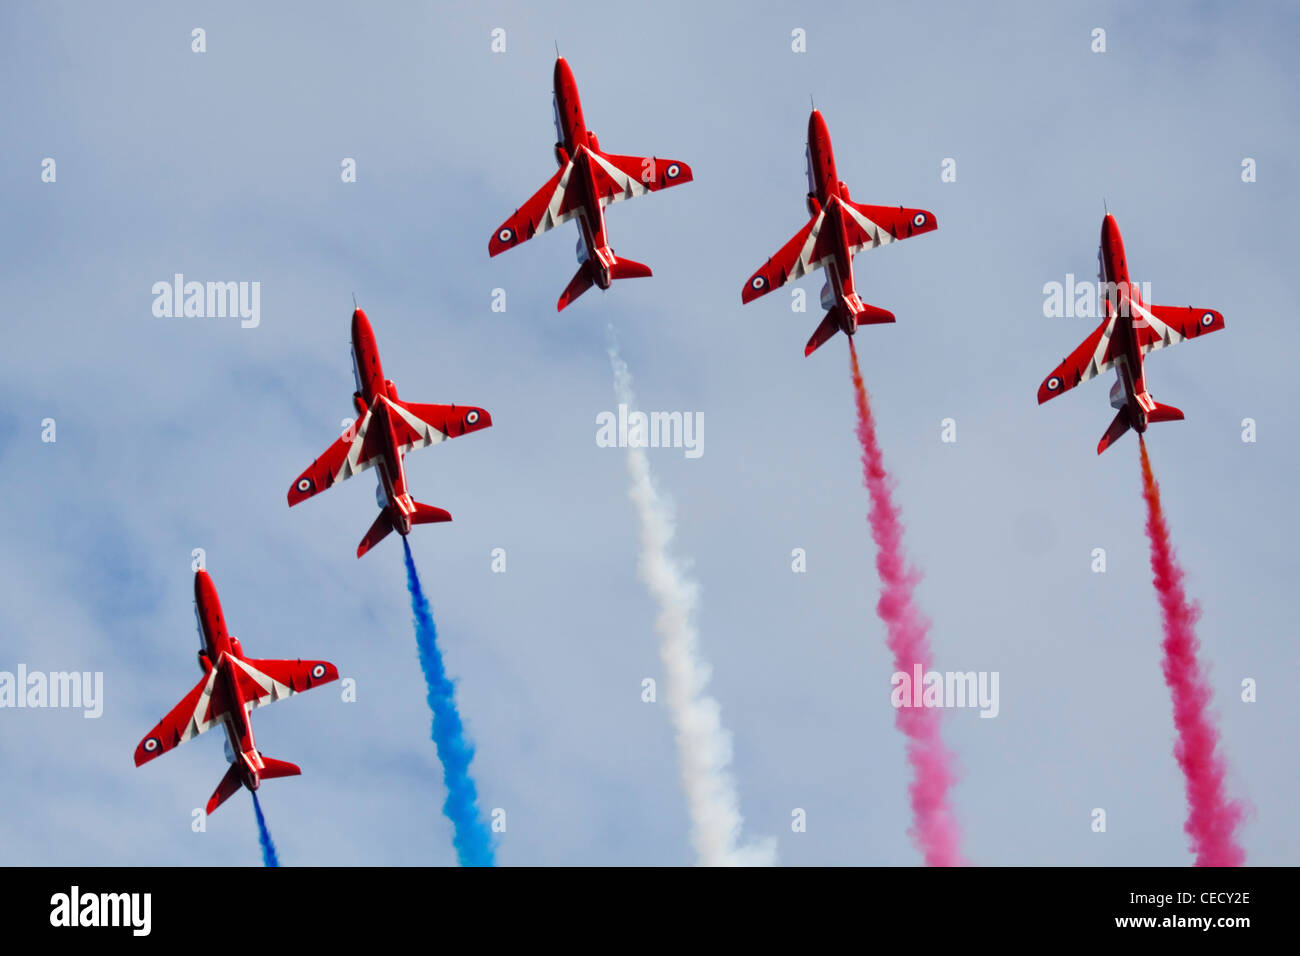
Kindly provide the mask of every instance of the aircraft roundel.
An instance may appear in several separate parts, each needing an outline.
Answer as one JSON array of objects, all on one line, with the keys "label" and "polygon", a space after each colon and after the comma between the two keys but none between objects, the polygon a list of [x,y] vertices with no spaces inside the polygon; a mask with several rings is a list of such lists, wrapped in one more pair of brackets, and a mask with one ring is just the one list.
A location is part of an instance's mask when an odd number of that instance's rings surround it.
[{"label": "aircraft roundel", "polygon": [[1046,385],[1049,390],[1054,391],[1058,390],[1061,385],[1061,379],[1055,376],[1052,376],[1047,380]]},{"label": "aircraft roundel", "polygon": [[680,173],[680,166],[676,163],[672,163],[667,167],[666,172],[667,178],[672,179],[676,178]]},{"label": "aircraft roundel", "polygon": [[1201,318],[1202,325],[1207,327],[1213,324],[1214,320],[1214,314],[1210,312],[1205,312]]},{"label": "aircraft roundel", "polygon": [[151,753],[157,750],[160,745],[158,739],[151,737],[146,739],[143,745],[145,751]]},{"label": "aircraft roundel", "polygon": [[301,493],[305,493],[311,490],[313,486],[312,480],[307,477],[302,477],[297,483],[297,488]]},{"label": "aircraft roundel", "polygon": [[756,290],[762,290],[766,285],[766,281],[764,277],[760,275],[753,277],[750,285]]},{"label": "aircraft roundel", "polygon": [[513,238],[514,234],[512,229],[507,227],[501,229],[498,234],[498,239],[502,242],[510,242]]},{"label": "aircraft roundel", "polygon": [[926,220],[926,215],[922,211],[914,216],[913,221],[914,226],[919,227],[925,224]]},{"label": "aircraft roundel", "polygon": [[475,424],[479,419],[479,413],[476,411],[471,411],[467,413],[465,421],[469,424]]},{"label": "aircraft roundel", "polygon": [[312,668],[311,673],[312,677],[319,679],[325,675],[326,669],[324,665],[318,663]]}]

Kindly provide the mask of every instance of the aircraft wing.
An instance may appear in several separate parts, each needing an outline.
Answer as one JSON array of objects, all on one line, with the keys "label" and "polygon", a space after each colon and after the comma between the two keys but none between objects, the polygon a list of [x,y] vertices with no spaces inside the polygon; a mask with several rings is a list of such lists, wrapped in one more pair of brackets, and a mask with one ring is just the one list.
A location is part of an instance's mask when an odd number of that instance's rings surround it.
[{"label": "aircraft wing", "polygon": [[134,756],[135,765],[139,766],[159,756],[186,741],[224,722],[229,716],[229,704],[227,696],[217,678],[217,668],[210,668],[201,680],[145,737],[136,748]]},{"label": "aircraft wing", "polygon": [[581,205],[576,195],[571,195],[568,188],[575,164],[571,160],[556,172],[539,191],[528,200],[494,232],[489,244],[489,256],[495,256],[541,233],[549,230],[573,218],[581,212]]},{"label": "aircraft wing", "polygon": [[395,413],[390,416],[401,454],[491,426],[491,416],[485,409],[467,406],[410,403],[398,400],[388,402]]},{"label": "aircraft wing", "polygon": [[819,249],[817,239],[826,217],[823,209],[784,245],[748,279],[742,291],[742,303],[749,303],[791,280],[796,279],[822,266],[832,253],[829,249]]},{"label": "aircraft wing", "polygon": [[1075,349],[1042,383],[1038,391],[1038,403],[1042,404],[1085,381],[1114,367],[1115,361],[1110,348],[1115,319],[1109,317]]},{"label": "aircraft wing", "polygon": [[926,210],[887,206],[874,206],[841,201],[842,207],[845,211],[844,221],[850,252],[854,253],[936,230],[937,221],[933,214]]},{"label": "aircraft wing", "polygon": [[371,467],[382,459],[383,451],[378,429],[370,429],[374,414],[368,409],[366,414],[342,435],[293,482],[288,492],[288,503],[291,507],[350,477]]},{"label": "aircraft wing", "polygon": [[689,166],[677,160],[600,153],[588,150],[589,162],[596,194],[602,206],[692,181],[693,173]]},{"label": "aircraft wing", "polygon": [[337,667],[326,661],[251,659],[228,658],[229,664],[235,668],[236,679],[249,710],[271,703],[335,680],[339,677]]},{"label": "aircraft wing", "polygon": [[1215,310],[1201,308],[1162,306],[1158,305],[1146,306],[1134,304],[1133,309],[1139,316],[1133,320],[1139,347],[1144,355],[1154,350],[1164,348],[1198,336],[1222,329],[1225,325],[1223,316]]}]

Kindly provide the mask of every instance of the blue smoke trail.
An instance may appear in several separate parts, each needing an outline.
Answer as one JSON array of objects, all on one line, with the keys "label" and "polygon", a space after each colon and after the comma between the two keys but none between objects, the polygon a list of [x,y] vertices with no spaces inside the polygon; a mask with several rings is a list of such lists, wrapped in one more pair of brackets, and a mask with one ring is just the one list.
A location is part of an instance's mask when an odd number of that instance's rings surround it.
[{"label": "blue smoke trail", "polygon": [[448,794],[442,810],[454,827],[454,844],[461,866],[494,866],[494,851],[490,835],[479,815],[476,786],[468,771],[475,750],[465,737],[463,725],[454,700],[454,683],[446,677],[442,657],[437,645],[437,633],[429,604],[423,593],[408,541],[403,537],[406,568],[420,661],[428,687],[427,701],[433,714],[432,736],[443,771]]},{"label": "blue smoke trail", "polygon": [[259,831],[259,841],[265,867],[279,867],[278,856],[264,817],[256,791],[252,791],[254,805]]}]

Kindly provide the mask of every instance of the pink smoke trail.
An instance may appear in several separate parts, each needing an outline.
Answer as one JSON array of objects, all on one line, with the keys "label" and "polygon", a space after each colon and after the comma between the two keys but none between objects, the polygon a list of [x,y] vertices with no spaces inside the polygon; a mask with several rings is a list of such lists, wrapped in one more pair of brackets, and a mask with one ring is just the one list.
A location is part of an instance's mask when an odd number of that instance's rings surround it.
[{"label": "pink smoke trail", "polygon": [[1218,750],[1219,734],[1208,711],[1212,693],[1197,660],[1199,644],[1194,630],[1200,607],[1187,599],[1183,586],[1183,572],[1177,563],[1144,439],[1139,436],[1145,498],[1148,510],[1146,530],[1151,544],[1151,565],[1163,615],[1163,672],[1172,697],[1178,738],[1173,751],[1185,775],[1189,813],[1184,828],[1190,838],[1196,866],[1241,866],[1246,857],[1235,833],[1245,814],[1240,803],[1227,800],[1224,782],[1227,767]]},{"label": "pink smoke trail", "polygon": [[[913,591],[920,574],[907,565],[902,544],[903,529],[898,509],[892,501],[890,484],[876,436],[874,422],[852,337],[849,339],[858,418],[857,431],[862,448],[864,482],[871,498],[869,521],[878,550],[876,564],[883,585],[877,609],[888,630],[887,643],[893,653],[896,670],[911,676],[917,663],[928,672],[932,659],[927,634],[929,623],[914,605]],[[948,792],[954,781],[949,755],[943,745],[940,732],[940,710],[928,707],[899,707],[895,723],[907,737],[907,754],[914,773],[909,792],[914,824],[909,832],[929,866],[960,866],[965,862],[961,855],[959,829],[948,802]]]}]

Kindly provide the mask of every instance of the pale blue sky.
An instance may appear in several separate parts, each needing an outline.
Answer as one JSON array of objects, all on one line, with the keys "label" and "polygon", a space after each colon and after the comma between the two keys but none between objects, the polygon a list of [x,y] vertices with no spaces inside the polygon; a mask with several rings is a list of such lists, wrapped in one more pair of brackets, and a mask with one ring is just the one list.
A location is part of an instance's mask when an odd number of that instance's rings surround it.
[{"label": "pale blue sky", "polygon": [[[356,704],[325,688],[255,714],[260,748],[305,772],[261,791],[284,864],[452,864],[453,855],[396,540],[358,561],[353,550],[376,513],[369,476],[288,510],[285,490],[351,414],[348,319],[355,291],[403,399],[483,405],[495,427],[409,459],[412,490],[456,519],[411,536],[471,737],[483,806],[507,809],[501,864],[684,864],[693,862],[667,711],[639,700],[643,677],[661,678],[652,603],[636,575],[636,531],[622,451],[596,447],[596,415],[616,408],[603,341],[614,322],[644,408],[704,412],[704,457],[654,449],[650,462],[680,513],[678,545],[702,585],[701,636],[728,729],[748,835],[776,837],[784,864],[912,864],[903,749],[893,718],[844,340],[801,356],[820,312],[792,315],[785,291],[741,308],[740,284],[805,221],[803,151],[810,92],[825,115],[854,200],[932,209],[938,232],[857,259],[861,295],[899,318],[857,337],[941,669],[1000,671],[1001,714],[952,713],[944,729],[962,778],[952,797],[977,864],[1185,864],[1184,803],[1145,545],[1136,442],[1093,453],[1111,415],[1101,381],[1037,408],[1037,384],[1091,329],[1085,320],[1043,318],[1043,283],[1093,275],[1103,196],[1122,227],[1135,280],[1151,282],[1156,301],[1221,309],[1226,331],[1152,356],[1149,386],[1188,420],[1152,428],[1150,446],[1210,664],[1234,794],[1256,807],[1243,838],[1252,864],[1300,862],[1294,621],[1297,325],[1291,287],[1297,251],[1296,14],[1277,5],[956,4],[575,5],[556,15],[516,5],[130,4],[43,3],[0,11],[4,83],[0,284],[9,317],[0,381],[0,438],[6,506],[0,514],[0,669],[103,670],[107,701],[97,722],[68,711],[0,711],[0,841],[7,863],[256,864],[252,801],[233,799],[196,835],[189,823],[226,768],[214,734],[137,770],[133,746],[196,680],[190,549],[203,546],[232,628],[253,657],[327,657],[358,684]],[[553,42],[573,65],[588,122],[607,151],[669,155],[692,164],[696,182],[609,211],[614,248],[656,271],[553,311],[575,266],[571,226],[489,260],[490,231],[551,175]],[[178,271],[195,280],[261,281],[262,322],[153,318],[151,286]],[[1092,548],[1108,549],[1108,573],[1089,572]],[[1108,810],[1109,832],[1089,831],[1091,808]],[[1244,677],[1259,680],[1258,703],[1239,702]],[[939,442],[942,418],[958,420],[957,444]],[[357,159],[359,182],[340,183],[342,158]],[[1258,183],[1240,182],[1241,158],[1257,159]],[[808,573],[790,573],[793,547],[808,550]],[[1089,52],[1093,27],[1108,30],[1107,53]],[[1258,443],[1240,442],[1242,418],[1258,420]],[[490,53],[491,28],[506,28],[507,53]],[[191,28],[207,29],[207,53],[190,52]],[[57,183],[40,182],[41,158],[57,159]],[[58,443],[40,443],[44,417],[58,420]],[[790,52],[791,29],[807,30],[808,53]],[[944,157],[957,159],[957,183],[939,182]],[[807,833],[790,832],[794,807],[808,811]],[[490,573],[495,547],[507,549],[508,572]],[[492,289],[507,290],[507,312],[490,312]],[[800,282],[815,304],[821,277]]]}]

